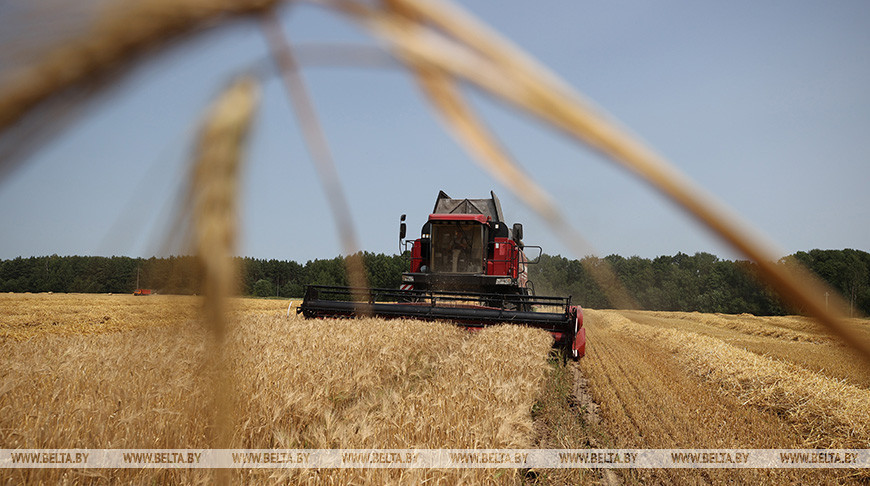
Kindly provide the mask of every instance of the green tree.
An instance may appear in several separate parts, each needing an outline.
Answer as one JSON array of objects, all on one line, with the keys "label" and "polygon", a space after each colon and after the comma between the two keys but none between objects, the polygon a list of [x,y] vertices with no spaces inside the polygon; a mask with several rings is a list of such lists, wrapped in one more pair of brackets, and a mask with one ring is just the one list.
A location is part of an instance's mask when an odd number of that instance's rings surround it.
[{"label": "green tree", "polygon": [[267,297],[275,295],[275,288],[273,284],[268,280],[264,279],[260,279],[254,284],[253,289],[253,295],[257,297]]}]

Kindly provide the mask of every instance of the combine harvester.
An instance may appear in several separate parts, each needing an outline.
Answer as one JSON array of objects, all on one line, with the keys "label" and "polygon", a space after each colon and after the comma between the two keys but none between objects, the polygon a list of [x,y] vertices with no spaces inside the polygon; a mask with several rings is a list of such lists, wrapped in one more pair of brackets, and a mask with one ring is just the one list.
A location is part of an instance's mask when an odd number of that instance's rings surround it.
[{"label": "combine harvester", "polygon": [[306,287],[304,301],[296,311],[309,318],[370,316],[451,321],[473,330],[492,325],[508,323],[543,329],[554,335],[555,345],[565,350],[565,354],[576,359],[584,355],[586,339],[581,307],[571,304],[571,298],[535,296],[532,282],[528,280],[527,265],[531,263],[525,255],[525,248],[537,248],[539,258],[541,247],[523,245],[522,224],[516,223],[510,229],[504,221],[499,200],[492,191],[490,199],[452,199],[441,190],[436,201],[435,208],[422,228],[421,238],[405,243],[406,227],[404,214],[400,221],[400,251],[411,245],[411,271],[402,274],[401,289],[367,289],[312,285]]}]

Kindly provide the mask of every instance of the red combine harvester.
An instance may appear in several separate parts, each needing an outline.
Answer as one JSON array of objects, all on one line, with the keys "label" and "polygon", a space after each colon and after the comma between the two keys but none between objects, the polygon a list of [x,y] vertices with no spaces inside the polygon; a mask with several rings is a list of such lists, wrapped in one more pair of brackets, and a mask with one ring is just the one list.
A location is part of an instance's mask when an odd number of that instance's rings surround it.
[{"label": "red combine harvester", "polygon": [[540,257],[541,247],[523,245],[522,224],[516,223],[510,229],[504,221],[499,200],[492,191],[490,199],[452,199],[441,190],[433,211],[422,228],[421,237],[411,242],[404,242],[406,233],[405,214],[400,219],[400,251],[411,245],[411,271],[402,274],[401,289],[361,289],[327,286],[307,285],[303,302],[297,311],[307,317],[339,317],[376,316],[388,318],[401,317],[428,320],[446,320],[474,329],[504,323],[524,325],[549,331],[554,337],[556,346],[563,348],[568,356],[578,358],[584,356],[586,339],[581,307],[571,304],[571,298],[535,296],[532,282],[528,280],[527,265],[535,262],[526,259],[526,248],[536,248]]}]

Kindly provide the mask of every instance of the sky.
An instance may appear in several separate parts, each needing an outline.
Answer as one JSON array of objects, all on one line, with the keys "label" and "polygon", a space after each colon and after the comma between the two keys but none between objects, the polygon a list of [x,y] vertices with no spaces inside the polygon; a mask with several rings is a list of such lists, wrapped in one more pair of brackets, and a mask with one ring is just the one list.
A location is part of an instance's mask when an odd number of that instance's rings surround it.
[{"label": "sky", "polygon": [[[870,22],[870,3],[862,1],[818,2],[797,1],[737,2],[551,0],[547,2],[465,0],[457,3],[537,59],[777,244],[783,256],[800,250],[853,248],[870,251]],[[267,48],[257,24],[245,20],[199,35],[138,67],[89,104],[77,122],[46,141],[0,182],[0,255],[2,259],[56,254],[149,257],[183,251],[166,244],[200,121],[209,104],[234,75],[267,59]],[[398,216],[408,214],[409,236],[417,237],[441,189],[454,198],[485,198],[492,189],[499,196],[508,223],[523,222],[525,243],[542,246],[545,253],[576,257],[536,215],[480,168],[446,131],[411,77],[398,66],[311,66],[302,68],[349,202],[361,250],[390,254],[398,252]],[[531,177],[550,193],[570,222],[590,244],[587,254],[653,257],[706,251],[727,259],[742,258],[661,194],[601,155],[466,86],[475,107]],[[261,102],[247,148],[242,188],[240,256],[305,262],[342,253],[335,223],[279,78],[270,75],[262,83]],[[296,5],[281,10],[280,19],[290,40],[299,46],[345,43],[374,45],[378,42],[351,21],[316,6]],[[35,23],[27,32],[58,31],[57,19]],[[18,22],[0,9],[0,25]],[[4,52],[15,48],[6,34]]]}]

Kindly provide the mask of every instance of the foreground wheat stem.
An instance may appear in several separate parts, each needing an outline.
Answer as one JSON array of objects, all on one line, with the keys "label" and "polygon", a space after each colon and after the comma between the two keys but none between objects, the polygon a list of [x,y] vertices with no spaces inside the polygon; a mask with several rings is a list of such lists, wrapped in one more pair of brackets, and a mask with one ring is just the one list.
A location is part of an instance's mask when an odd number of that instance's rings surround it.
[{"label": "foreground wheat stem", "polygon": [[[418,67],[416,71],[418,80],[429,98],[457,139],[464,144],[471,153],[476,154],[478,161],[493,177],[507,187],[529,207],[538,213],[550,227],[571,249],[575,254],[582,255],[591,247],[582,236],[566,219],[547,193],[525,173],[472,111],[451,79],[440,71]],[[609,264],[597,268],[585,259],[580,262],[606,293],[612,304],[620,308],[639,308],[637,304],[615,274]]]},{"label": "foreground wheat stem", "polygon": [[[359,247],[349,206],[340,182],[340,177],[337,171],[327,139],[317,116],[316,110],[301,75],[290,44],[274,12],[262,16],[262,27],[274,60],[280,71],[282,80],[293,109],[299,121],[307,147],[327,198],[345,254],[349,280],[352,287],[359,289],[367,288],[366,276],[362,260],[357,253]],[[358,299],[369,300],[363,295],[357,295]]]},{"label": "foreground wheat stem", "polygon": [[[860,352],[870,363],[870,343],[846,325],[843,319],[845,306],[839,297],[829,308],[825,303],[825,285],[804,269],[791,269],[777,264],[779,253],[772,244],[733,212],[633,135],[606,116],[552,73],[458,7],[445,1],[391,0],[386,9],[373,8],[361,2],[335,0],[325,3],[356,19],[389,44],[399,58],[412,67],[423,66],[469,82],[489,93],[537,117],[581,142],[597,150],[650,184],[716,233],[738,251],[757,263],[760,276],[790,303],[803,309]],[[478,156],[492,158],[494,154],[478,151]],[[538,212],[545,220],[553,216],[547,212]]]},{"label": "foreground wheat stem", "polygon": [[[252,78],[244,77],[231,85],[215,102],[205,118],[199,140],[191,188],[196,254],[203,269],[203,315],[212,335],[206,364],[212,375],[211,384],[214,419],[211,442],[213,448],[229,448],[232,440],[232,411],[235,395],[230,369],[231,356],[227,356],[226,340],[229,297],[235,293],[238,280],[234,257],[236,251],[238,227],[237,210],[242,152],[258,101],[258,86]],[[217,483],[227,484],[229,477],[227,471],[217,470],[214,478]]]},{"label": "foreground wheat stem", "polygon": [[[106,88],[109,83],[134,65],[141,63],[160,51],[215,25],[259,12],[275,5],[277,0],[127,0],[120,2],[104,2],[87,33],[72,39],[65,39],[18,71],[0,87],[0,134],[10,130],[44,105],[70,95],[89,97],[95,90]],[[0,176],[14,161],[0,159]]]}]

